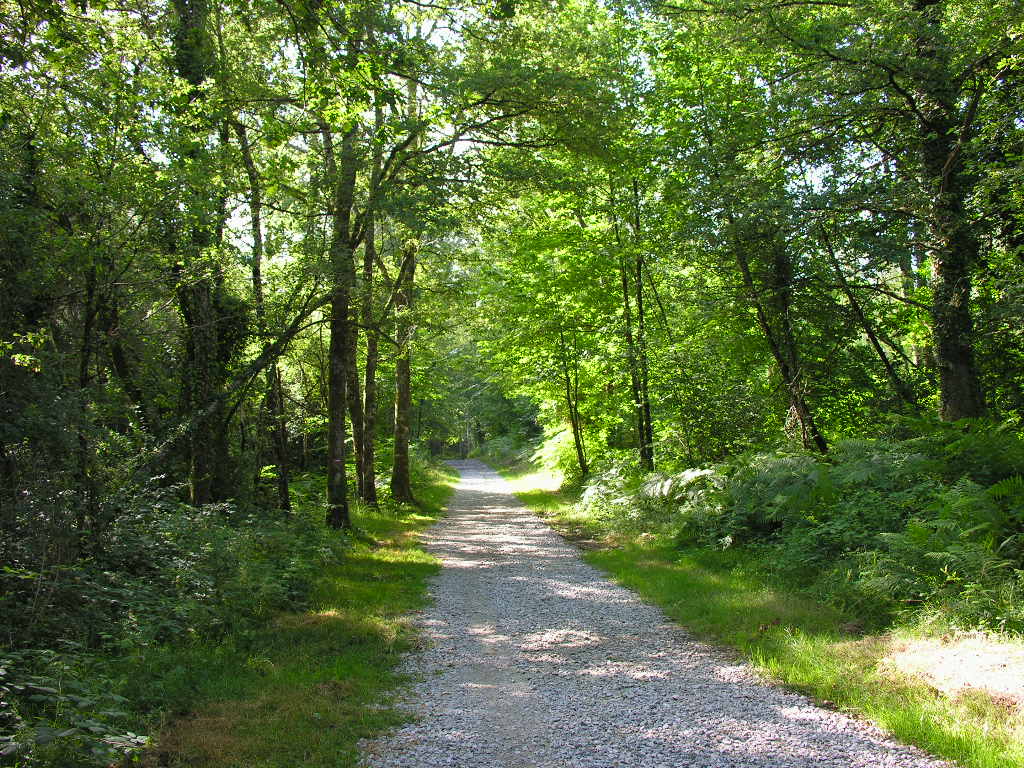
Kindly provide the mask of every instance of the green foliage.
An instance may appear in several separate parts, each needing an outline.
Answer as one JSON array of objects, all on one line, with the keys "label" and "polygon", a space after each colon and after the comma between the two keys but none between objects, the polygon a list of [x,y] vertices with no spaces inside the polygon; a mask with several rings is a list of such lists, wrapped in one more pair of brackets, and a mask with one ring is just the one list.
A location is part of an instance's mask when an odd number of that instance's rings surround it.
[{"label": "green foliage", "polygon": [[138,647],[177,637],[212,637],[254,625],[285,606],[304,604],[323,560],[336,557],[345,539],[327,535],[308,519],[281,520],[276,516],[239,516],[226,504],[195,508],[182,504],[168,494],[141,495],[106,529],[107,545],[93,556],[74,563],[40,568],[5,569],[0,575],[4,596],[0,604],[0,618],[8,633],[6,642],[30,647],[60,639],[74,640],[88,647]]},{"label": "green foliage", "polygon": [[1010,430],[984,430],[984,425],[972,423],[934,429],[905,440],[852,440],[839,443],[828,457],[788,451],[742,455],[714,467],[641,477],[620,464],[608,467],[589,484],[579,503],[609,529],[633,533],[647,531],[667,535],[681,544],[697,544],[716,549],[741,548],[755,552],[765,568],[788,583],[807,590],[876,625],[908,612],[941,612],[963,626],[1024,632],[1021,592],[1024,574],[1024,465],[1020,452],[1023,441]]},{"label": "green foliage", "polygon": [[71,645],[64,654],[49,650],[0,652],[0,764],[15,764],[21,766],[58,765],[73,768],[110,764],[142,749],[149,742],[146,736],[132,731],[133,719],[127,710],[128,699],[113,692],[118,683],[105,675],[102,667]]},{"label": "green foliage", "polygon": [[[407,721],[408,715],[395,706],[394,689],[405,679],[396,668],[403,652],[413,649],[416,635],[407,613],[423,606],[428,579],[437,572],[438,562],[418,545],[416,533],[437,518],[450,491],[451,472],[447,467],[415,462],[417,507],[354,507],[353,519],[361,534],[350,540],[342,556],[323,565],[306,609],[290,607],[244,636],[229,635],[217,641],[171,645],[127,658],[122,668],[131,682],[126,694],[134,701],[149,701],[171,715],[155,738],[169,764],[223,768],[253,765],[286,768],[358,765],[358,742]],[[324,477],[309,475],[298,480],[308,491],[295,502],[297,515],[320,518]]]},{"label": "green foliage", "polygon": [[[349,540],[325,529],[313,512],[284,520],[277,515],[243,516],[225,504],[194,508],[176,501],[172,490],[143,489],[106,529],[107,544],[91,557],[62,565],[39,568],[7,566],[0,574],[0,618],[8,650],[1,652],[3,711],[0,715],[0,735],[9,758],[21,760],[23,765],[105,765],[145,744],[140,714],[165,708],[170,701],[184,701],[195,682],[180,664],[158,665],[167,647],[230,641],[227,647],[242,648],[275,614],[309,605],[325,567],[340,560]],[[111,674],[111,658],[151,659],[155,667],[144,675],[134,674],[131,687]],[[301,503],[303,487],[300,481],[296,500]]]},{"label": "green foliage", "polygon": [[524,440],[520,435],[505,434],[488,439],[469,453],[470,457],[479,458],[492,466],[501,467],[515,466],[527,462],[535,452],[533,444]]},{"label": "green foliage", "polygon": [[[581,474],[572,433],[568,428],[557,426],[548,430],[545,436],[537,445],[530,458],[535,463],[546,471],[561,477],[563,488],[579,488],[583,479]],[[589,440],[585,434],[585,446],[589,456],[608,457],[612,455],[607,449],[602,447],[597,436],[593,436]]]}]

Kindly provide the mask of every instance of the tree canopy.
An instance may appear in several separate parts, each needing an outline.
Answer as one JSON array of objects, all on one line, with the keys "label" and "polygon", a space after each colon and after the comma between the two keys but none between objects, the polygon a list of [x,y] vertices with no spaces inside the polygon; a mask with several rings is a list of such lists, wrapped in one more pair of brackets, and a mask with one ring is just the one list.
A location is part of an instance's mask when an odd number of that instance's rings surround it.
[{"label": "tree canopy", "polygon": [[596,2],[592,0],[361,0],[357,2],[193,0],[1,2],[0,25],[0,560],[21,575],[106,557],[132,511],[164,498],[193,509],[216,509],[228,521],[289,518],[295,473],[322,473],[327,481],[321,516],[333,529],[351,528],[350,505],[416,501],[410,467],[418,454],[464,454],[498,441],[521,446],[538,437],[571,479],[623,464],[643,473],[701,465],[778,444],[826,455],[839,440],[876,437],[936,419],[983,430],[1000,421],[1019,433],[1024,400],[1024,6],[1012,0]]}]

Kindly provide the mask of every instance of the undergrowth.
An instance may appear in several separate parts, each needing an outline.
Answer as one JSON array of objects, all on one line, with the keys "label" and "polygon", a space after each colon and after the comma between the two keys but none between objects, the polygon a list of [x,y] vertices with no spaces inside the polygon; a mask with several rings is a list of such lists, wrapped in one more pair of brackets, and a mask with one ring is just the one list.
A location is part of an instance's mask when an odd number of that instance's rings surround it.
[{"label": "undergrowth", "polygon": [[[287,761],[274,762],[285,747],[290,719],[305,717],[331,733],[330,750],[352,752],[353,721],[364,721],[363,730],[394,722],[394,712],[367,716],[365,706],[393,681],[390,670],[397,650],[410,640],[400,615],[420,601],[425,580],[435,567],[427,555],[415,548],[410,533],[434,520],[448,491],[443,470],[419,465],[414,472],[422,509],[384,503],[379,510],[353,507],[358,536],[344,535],[323,526],[323,478],[301,477],[292,484],[294,515],[286,521],[274,513],[241,516],[228,504],[193,509],[177,502],[169,490],[140,495],[118,518],[101,555],[56,568],[4,567],[2,575],[0,662],[0,766],[70,768],[136,763],[161,722],[175,722],[160,741],[164,761],[227,766],[211,743],[228,739],[224,717],[212,731],[217,736],[189,743],[185,723],[204,723],[214,702],[244,697],[237,722],[236,746],[274,742],[267,758],[238,765],[299,765],[307,747],[293,744]],[[271,679],[279,683],[275,701],[264,700]],[[322,700],[322,711],[315,719],[305,705]],[[288,692],[303,679],[302,694]],[[200,706],[205,714],[182,719]]]},{"label": "undergrowth", "polygon": [[586,485],[580,503],[584,513],[604,531],[628,534],[651,533],[672,539],[678,546],[744,550],[770,577],[834,606],[873,629],[927,614],[939,615],[961,628],[1024,633],[1024,441],[1009,427],[977,423],[918,424],[913,433],[887,439],[842,441],[826,457],[789,448],[741,455],[717,465],[644,475],[626,461],[611,462]]}]

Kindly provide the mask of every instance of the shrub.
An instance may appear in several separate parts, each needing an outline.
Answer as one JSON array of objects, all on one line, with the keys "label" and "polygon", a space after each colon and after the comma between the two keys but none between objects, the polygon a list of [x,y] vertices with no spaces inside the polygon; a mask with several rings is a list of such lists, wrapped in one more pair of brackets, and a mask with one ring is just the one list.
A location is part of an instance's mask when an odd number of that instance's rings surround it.
[{"label": "shrub", "polygon": [[[128,682],[109,678],[110,659],[128,655],[146,659],[166,644],[215,641],[230,635],[234,643],[243,642],[275,612],[300,609],[308,602],[325,563],[340,558],[348,540],[321,525],[317,503],[306,506],[311,512],[285,520],[276,512],[243,516],[229,504],[190,507],[177,501],[173,489],[145,488],[132,501],[121,501],[118,516],[106,526],[102,543],[89,556],[60,565],[34,565],[28,556],[0,571],[0,625],[6,630],[6,649],[0,649],[0,764],[77,766],[108,765],[145,742],[129,729],[148,705],[161,706],[163,698],[133,689],[131,706],[117,694],[127,691]],[[164,682],[151,680],[158,689]]]},{"label": "shrub", "polygon": [[952,425],[929,425],[902,439],[853,440],[838,443],[828,457],[788,449],[742,455],[716,466],[641,477],[628,462],[611,463],[591,480],[579,502],[609,529],[671,533],[680,544],[748,548],[766,568],[791,585],[805,589],[878,625],[906,612],[940,611],[964,626],[1024,631],[1024,478],[1024,442],[1008,428],[970,422]]},{"label": "shrub", "polygon": [[132,718],[126,710],[127,699],[112,692],[117,683],[99,673],[96,666],[74,646],[66,646],[73,653],[58,653],[52,650],[10,651],[0,654],[0,764],[16,764],[21,766],[54,765],[70,768],[110,764],[145,747],[147,738],[129,729]]},{"label": "shrub", "polygon": [[531,454],[536,451],[536,447],[518,435],[506,434],[488,439],[481,445],[469,453],[471,457],[478,458],[490,464],[502,467],[510,466],[528,461]]}]

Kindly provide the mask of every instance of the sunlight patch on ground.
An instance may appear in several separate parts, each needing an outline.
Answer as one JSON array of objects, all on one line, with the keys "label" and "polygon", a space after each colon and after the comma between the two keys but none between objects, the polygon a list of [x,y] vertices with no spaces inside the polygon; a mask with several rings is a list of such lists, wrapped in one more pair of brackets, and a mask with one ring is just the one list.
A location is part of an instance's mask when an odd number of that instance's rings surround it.
[{"label": "sunlight patch on ground", "polygon": [[949,634],[933,638],[905,638],[896,640],[890,653],[882,661],[882,667],[924,679],[928,684],[952,698],[976,689],[987,692],[1003,705],[1024,712],[1024,642],[999,641],[983,633],[965,633],[960,635]]},{"label": "sunlight patch on ground", "polygon": [[535,493],[539,492],[550,493],[557,492],[564,481],[562,474],[543,469],[538,469],[522,474],[506,474],[505,478],[514,493],[529,492]]}]

